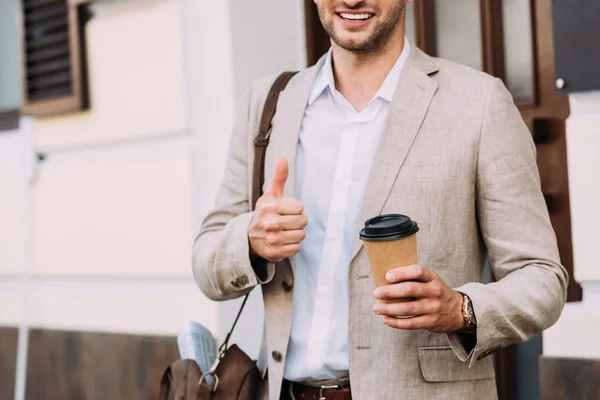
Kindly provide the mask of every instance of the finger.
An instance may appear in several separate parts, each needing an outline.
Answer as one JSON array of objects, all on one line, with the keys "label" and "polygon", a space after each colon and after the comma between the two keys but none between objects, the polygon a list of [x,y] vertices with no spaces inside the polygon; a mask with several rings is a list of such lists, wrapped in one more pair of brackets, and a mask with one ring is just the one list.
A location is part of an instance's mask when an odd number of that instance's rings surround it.
[{"label": "finger", "polygon": [[288,176],[288,164],[285,158],[282,157],[277,160],[274,175],[271,184],[264,194],[272,196],[278,198],[282,198],[283,196],[285,186]]},{"label": "finger", "polygon": [[427,297],[428,291],[426,284],[421,282],[410,281],[408,282],[400,282],[400,283],[383,286],[376,289],[374,294],[377,299],[390,300],[408,298],[416,298]]},{"label": "finger", "polygon": [[308,222],[306,216],[302,215],[284,215],[280,217],[280,221],[279,225],[282,230],[289,231],[294,230],[303,229],[307,226]]},{"label": "finger", "polygon": [[430,315],[424,315],[408,318],[396,318],[385,316],[383,320],[384,324],[393,328],[407,330],[428,329],[433,326],[434,318]]},{"label": "finger", "polygon": [[270,261],[277,262],[295,255],[301,250],[300,244],[295,244],[289,244],[268,249],[265,253],[266,258]]},{"label": "finger", "polygon": [[301,230],[297,230],[287,231],[281,232],[282,238],[282,242],[284,245],[293,244],[297,244],[301,242],[301,241],[305,239],[306,235],[305,231],[300,229]]},{"label": "finger", "polygon": [[373,306],[373,311],[379,315],[384,315],[392,317],[403,316],[416,316],[430,314],[436,311],[436,308],[434,303],[425,299],[420,300],[389,304],[377,303]]},{"label": "finger", "polygon": [[300,244],[296,243],[297,244],[288,244],[281,247],[281,252],[282,258],[287,258],[291,257],[295,255],[299,252],[301,248]]},{"label": "finger", "polygon": [[277,212],[281,215],[301,215],[303,211],[303,205],[298,199],[294,198],[281,198],[277,206]]},{"label": "finger", "polygon": [[390,271],[386,274],[386,278],[390,283],[394,283],[406,281],[413,281],[428,282],[435,279],[435,273],[428,268],[420,265],[414,264],[416,265],[411,265],[394,269]]},{"label": "finger", "polygon": [[280,231],[281,227],[279,217],[271,215],[268,216],[263,218],[260,222],[260,227],[266,232],[276,233]]}]

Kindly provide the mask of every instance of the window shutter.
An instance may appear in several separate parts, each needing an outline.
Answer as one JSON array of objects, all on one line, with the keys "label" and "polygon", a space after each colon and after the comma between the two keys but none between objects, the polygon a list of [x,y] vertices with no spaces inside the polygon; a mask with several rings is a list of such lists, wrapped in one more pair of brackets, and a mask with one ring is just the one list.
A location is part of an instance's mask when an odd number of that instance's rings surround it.
[{"label": "window shutter", "polygon": [[23,79],[24,97],[23,113],[29,115],[42,116],[82,110],[87,107],[86,73],[83,28],[86,13],[85,6],[68,0],[22,0],[23,30]]}]

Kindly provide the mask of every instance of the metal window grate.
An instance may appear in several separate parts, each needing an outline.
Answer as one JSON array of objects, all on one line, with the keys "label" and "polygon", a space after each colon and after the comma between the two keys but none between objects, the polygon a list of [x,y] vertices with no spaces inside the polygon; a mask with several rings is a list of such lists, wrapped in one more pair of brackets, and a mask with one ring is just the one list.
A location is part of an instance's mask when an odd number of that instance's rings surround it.
[{"label": "metal window grate", "polygon": [[22,19],[23,95],[24,101],[22,111],[23,115],[45,116],[82,110],[88,107],[87,74],[85,40],[85,25],[92,16],[88,8],[89,0],[21,0]]},{"label": "metal window grate", "polygon": [[23,11],[24,23],[26,74],[27,99],[31,102],[41,100],[54,98],[73,94],[73,72],[71,66],[70,37],[69,33],[68,6],[66,0],[23,0]]}]

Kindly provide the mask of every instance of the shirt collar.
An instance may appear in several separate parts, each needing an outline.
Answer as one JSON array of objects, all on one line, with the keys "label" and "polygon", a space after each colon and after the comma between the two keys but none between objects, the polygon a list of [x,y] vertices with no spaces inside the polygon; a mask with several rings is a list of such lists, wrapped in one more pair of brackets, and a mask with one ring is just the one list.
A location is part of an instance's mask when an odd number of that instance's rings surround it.
[{"label": "shirt collar", "polygon": [[308,105],[312,105],[321,94],[329,87],[332,92],[332,94],[335,87],[332,65],[332,50],[331,47],[327,53],[326,58],[313,85],[309,98]]},{"label": "shirt collar", "polygon": [[[374,99],[379,97],[391,103],[394,94],[402,71],[410,53],[411,46],[409,40],[405,36],[403,51],[388,74],[386,78],[374,97]],[[308,106],[312,105],[328,87],[332,94],[335,90],[335,83],[332,64],[332,50],[331,47],[327,53],[326,58],[312,89],[309,97]]]}]

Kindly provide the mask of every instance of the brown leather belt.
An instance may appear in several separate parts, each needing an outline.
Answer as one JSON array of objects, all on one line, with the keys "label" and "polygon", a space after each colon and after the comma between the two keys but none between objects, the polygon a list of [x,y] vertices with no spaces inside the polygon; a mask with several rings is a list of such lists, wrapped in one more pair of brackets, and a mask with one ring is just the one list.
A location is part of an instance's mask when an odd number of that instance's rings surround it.
[{"label": "brown leather belt", "polygon": [[[328,385],[310,385],[294,382],[284,381],[282,393],[286,394],[290,392],[290,385],[291,387],[291,392],[296,400],[350,400],[352,399],[349,381],[346,383],[340,383]],[[283,395],[281,399],[287,399],[291,397]]]}]

